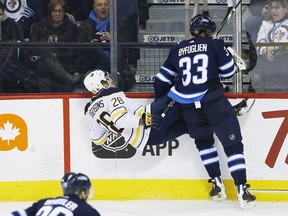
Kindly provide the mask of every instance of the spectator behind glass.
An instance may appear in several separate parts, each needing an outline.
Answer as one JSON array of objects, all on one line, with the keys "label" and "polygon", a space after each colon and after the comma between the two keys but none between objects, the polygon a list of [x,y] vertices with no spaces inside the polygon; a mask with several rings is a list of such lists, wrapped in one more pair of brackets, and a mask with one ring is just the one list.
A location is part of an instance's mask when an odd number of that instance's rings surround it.
[{"label": "spectator behind glass", "polygon": [[[287,56],[288,52],[286,44],[285,46],[258,46],[257,49],[259,53],[259,59],[256,66],[255,70],[251,72],[252,77],[254,86],[256,90],[261,91],[285,92],[288,90],[287,83],[288,75],[287,70],[287,66],[283,63],[288,61]],[[260,28],[257,39],[257,43],[282,42],[288,42],[288,22],[287,18],[288,6],[286,0],[270,0],[268,3],[271,16],[271,20],[266,21],[264,20]]]},{"label": "spectator behind glass", "polygon": [[[270,13],[268,5],[267,0],[251,0],[251,2],[249,5],[249,9],[251,13],[252,16],[248,17],[246,21],[245,22],[245,27],[247,39],[249,47],[249,63],[248,72],[249,72],[254,69],[257,63],[257,52],[255,46],[255,45],[257,38],[258,32],[263,20],[269,20],[270,18]],[[255,91],[252,86],[253,85],[250,85],[248,90],[249,92],[253,92]]]},{"label": "spectator behind glass", "polygon": [[[93,5],[93,0],[66,0],[67,6],[66,16],[67,16],[70,21],[75,22],[79,22],[84,21],[88,17]],[[42,15],[47,16],[48,16],[48,12],[47,9],[49,1],[45,0],[40,0],[41,2],[41,7]]]},{"label": "spectator behind glass", "polygon": [[[78,42],[92,42],[99,43],[110,42],[110,14],[109,0],[94,0],[93,7],[88,18],[80,24],[78,32]],[[95,43],[95,49],[88,49],[83,51],[79,60],[79,65],[82,67],[79,69],[83,74],[90,70],[97,67],[110,72],[110,49],[99,48]],[[127,62],[127,52],[119,47],[117,56],[118,58],[118,70],[120,74],[118,78],[118,86],[122,91],[127,91],[133,87],[135,83],[135,72],[131,70]],[[119,42],[129,42],[129,30],[128,26],[127,19],[120,17],[117,21],[117,37]]]},{"label": "spectator behind glass", "polygon": [[[1,58],[0,62],[1,66],[1,72],[0,78],[1,92],[8,93],[15,93],[26,92],[26,89],[32,90],[34,87],[31,86],[30,79],[27,77],[30,76],[30,71],[24,67],[19,63],[21,62],[20,57],[21,50],[18,48],[11,47],[7,48],[1,48],[0,51]],[[5,8],[4,4],[0,2],[0,15],[1,37],[1,42],[15,42],[19,40],[19,36],[15,20],[9,17],[4,18]]]},{"label": "spectator behind glass", "polygon": [[251,0],[251,2],[249,6],[249,9],[252,15],[251,17],[248,17],[245,23],[245,28],[249,35],[253,43],[255,43],[257,39],[257,35],[263,20],[268,20],[271,18],[269,8],[267,4],[267,1],[263,0]]},{"label": "spectator behind glass", "polygon": [[75,69],[74,65],[77,54],[76,50],[71,48],[57,48],[57,42],[76,42],[76,26],[70,21],[68,19],[65,14],[67,8],[65,0],[50,0],[48,8],[49,13],[50,13],[48,17],[44,17],[38,22],[32,25],[30,38],[30,42],[40,42],[55,43],[55,48],[51,49],[43,48],[35,48],[29,58],[31,62],[31,67],[36,70],[40,92],[69,92],[74,91],[75,85],[79,82],[81,78],[80,74],[74,71]]},{"label": "spectator behind glass", "polygon": [[41,0],[17,0],[16,2],[12,1],[4,1],[5,13],[5,19],[10,18],[14,20],[17,32],[18,32],[18,36],[17,40],[23,41],[29,39],[30,29],[32,24],[38,21],[38,18],[36,14],[38,9],[40,5]]}]

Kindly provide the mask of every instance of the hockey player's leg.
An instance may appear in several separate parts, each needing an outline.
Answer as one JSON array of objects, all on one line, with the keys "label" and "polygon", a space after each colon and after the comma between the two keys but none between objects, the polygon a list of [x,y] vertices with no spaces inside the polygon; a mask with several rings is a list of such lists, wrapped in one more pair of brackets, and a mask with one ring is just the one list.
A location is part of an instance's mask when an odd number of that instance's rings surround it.
[{"label": "hockey player's leg", "polygon": [[[208,195],[214,200],[218,201],[223,200],[227,197],[225,193],[225,188],[223,183],[220,177],[221,173],[219,159],[217,150],[214,145],[215,140],[214,139],[214,131],[209,122],[202,121],[207,117],[204,109],[197,109],[193,108],[189,109],[191,107],[185,107],[183,110],[183,116],[186,122],[190,122],[187,125],[190,137],[194,138],[196,146],[199,152],[200,157],[205,168],[210,178],[208,182],[212,183],[212,187]],[[233,111],[231,106],[231,112],[235,115]]]},{"label": "hockey player's leg", "polygon": [[236,190],[239,202],[240,202],[240,207],[243,209],[255,208],[256,202],[255,204],[256,196],[252,195],[249,191],[248,188],[251,186],[245,182],[247,182],[246,173],[246,167],[245,160],[243,152],[243,145],[240,141],[240,143],[228,147],[224,147],[225,152],[228,158],[228,167],[230,171],[232,177],[236,186]]},{"label": "hockey player's leg", "polygon": [[208,174],[211,178],[207,182],[212,183],[212,187],[210,193],[209,191],[209,196],[215,201],[220,201],[226,199],[225,187],[222,181],[220,176],[221,174],[219,160],[217,149],[212,145],[207,143],[212,143],[215,141],[211,139],[210,141],[206,140],[206,141],[195,140],[201,159],[206,170]]}]

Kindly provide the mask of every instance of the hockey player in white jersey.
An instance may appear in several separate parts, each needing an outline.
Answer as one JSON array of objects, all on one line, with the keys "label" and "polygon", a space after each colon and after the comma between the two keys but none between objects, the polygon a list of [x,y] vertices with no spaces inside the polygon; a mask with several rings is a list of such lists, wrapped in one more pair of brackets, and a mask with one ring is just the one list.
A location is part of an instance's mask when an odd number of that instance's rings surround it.
[{"label": "hockey player in white jersey", "polygon": [[171,139],[186,133],[187,129],[181,116],[181,113],[176,105],[171,108],[164,118],[161,115],[171,101],[168,97],[163,97],[154,101],[146,106],[134,99],[127,98],[124,93],[114,86],[113,82],[108,72],[98,69],[87,72],[83,79],[83,82],[88,91],[92,92],[94,95],[86,106],[85,109],[85,114],[88,120],[89,131],[92,142],[96,145],[102,145],[111,135],[118,138],[121,142],[122,149],[131,144],[135,148],[139,148],[142,144],[141,148],[147,144],[161,144]]}]

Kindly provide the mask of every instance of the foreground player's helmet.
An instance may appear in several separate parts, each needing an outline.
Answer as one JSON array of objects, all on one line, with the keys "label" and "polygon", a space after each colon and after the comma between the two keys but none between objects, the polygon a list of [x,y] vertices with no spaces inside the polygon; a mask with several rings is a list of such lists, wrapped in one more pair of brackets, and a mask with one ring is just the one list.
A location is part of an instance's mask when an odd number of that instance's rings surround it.
[{"label": "foreground player's helmet", "polygon": [[[106,71],[99,69],[95,69],[87,72],[83,79],[84,86],[85,86],[87,90],[95,94],[96,94],[103,89],[107,88],[103,85],[105,81],[106,84],[109,83],[110,74]],[[110,84],[109,86],[108,89],[110,86]]]},{"label": "foreground player's helmet", "polygon": [[91,183],[89,178],[85,175],[81,173],[77,173],[71,172],[66,174],[65,174],[63,178],[61,179],[61,183],[62,191],[64,196],[75,195],[79,196],[80,192],[84,190],[86,194],[87,198],[89,196],[89,192],[91,187]]},{"label": "foreground player's helmet", "polygon": [[216,25],[214,21],[209,17],[205,15],[200,14],[191,19],[190,24],[190,30],[191,34],[195,36],[199,36],[203,31],[206,35],[207,36],[211,33],[215,32],[216,30]]}]

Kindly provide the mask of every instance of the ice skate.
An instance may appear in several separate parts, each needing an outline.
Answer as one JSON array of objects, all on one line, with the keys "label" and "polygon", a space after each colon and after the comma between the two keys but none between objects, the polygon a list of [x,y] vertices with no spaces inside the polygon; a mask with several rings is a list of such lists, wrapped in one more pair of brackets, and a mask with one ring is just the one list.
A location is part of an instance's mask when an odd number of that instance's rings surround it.
[{"label": "ice skate", "polygon": [[255,99],[250,98],[246,98],[244,99],[239,103],[234,106],[233,105],[234,110],[237,115],[237,116],[241,116],[246,113],[250,111],[250,110],[254,104],[255,103]]},{"label": "ice skate", "polygon": [[212,187],[211,192],[210,190],[209,194],[215,202],[216,201],[220,201],[226,199],[227,195],[226,197],[225,189],[224,185],[220,177],[214,177],[216,178],[212,178],[208,180],[208,182],[213,184]]},{"label": "ice skate", "polygon": [[248,188],[251,186],[248,184],[244,184],[246,185],[240,185],[236,186],[237,190],[238,199],[240,203],[240,207],[243,209],[247,209],[254,208],[256,204],[255,202],[256,198],[256,196],[252,195],[248,190]]}]

